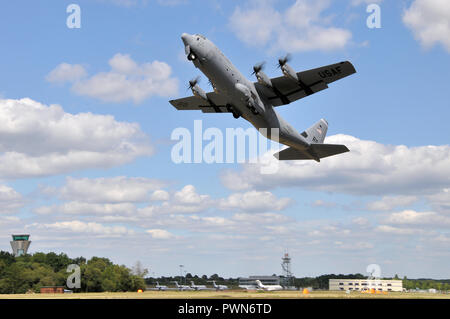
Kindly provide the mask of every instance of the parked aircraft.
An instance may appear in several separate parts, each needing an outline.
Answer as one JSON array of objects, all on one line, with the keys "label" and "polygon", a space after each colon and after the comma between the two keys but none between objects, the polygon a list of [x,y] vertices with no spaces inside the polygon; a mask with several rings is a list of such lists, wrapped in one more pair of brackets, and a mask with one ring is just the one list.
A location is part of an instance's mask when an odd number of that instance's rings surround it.
[{"label": "parked aircraft", "polygon": [[257,287],[262,290],[268,291],[283,290],[283,287],[279,285],[264,285],[260,280],[256,280]]},{"label": "parked aircraft", "polygon": [[167,286],[163,285],[159,285],[159,283],[157,280],[155,288],[158,290],[167,290]]},{"label": "parked aircraft", "polygon": [[255,285],[239,285],[239,288],[249,290],[247,291],[252,291],[259,290],[259,288]]},{"label": "parked aircraft", "polygon": [[156,285],[157,286],[150,288],[146,288],[146,290],[151,291],[160,291],[173,290],[177,290],[177,288],[168,288],[167,286],[163,285],[159,285],[159,283],[157,280]]},{"label": "parked aircraft", "polygon": [[217,285],[215,281],[214,280],[210,282],[214,283],[213,284],[213,287],[217,290],[224,290],[228,289],[228,286],[224,285]]},{"label": "parked aircraft", "polygon": [[195,290],[208,290],[211,288],[208,288],[204,285],[194,285],[196,284],[192,281],[191,280],[191,285],[190,287]]},{"label": "parked aircraft", "polygon": [[257,82],[250,82],[225,56],[211,41],[199,34],[191,35],[184,32],[181,37],[185,47],[185,52],[189,60],[207,76],[215,91],[207,93],[198,85],[199,77],[189,81],[189,87],[192,91],[192,96],[169,101],[177,110],[200,110],[205,113],[231,113],[235,119],[242,117],[249,122],[265,136],[289,147],[273,155],[280,160],[314,160],[320,163],[320,159],[350,151],[345,145],[323,144],[328,128],[328,122],[322,119],[301,133],[296,130],[275,111],[275,107],[285,105],[328,88],[328,84],[357,72],[352,64],[347,61],[296,73],[288,63],[290,56],[278,59],[278,67],[282,70],[283,76],[270,79],[262,70],[265,64],[258,64],[253,67]]},{"label": "parked aircraft", "polygon": [[175,283],[176,288],[179,290],[193,290],[190,286],[184,285],[179,285],[177,281],[173,281],[173,283]]}]

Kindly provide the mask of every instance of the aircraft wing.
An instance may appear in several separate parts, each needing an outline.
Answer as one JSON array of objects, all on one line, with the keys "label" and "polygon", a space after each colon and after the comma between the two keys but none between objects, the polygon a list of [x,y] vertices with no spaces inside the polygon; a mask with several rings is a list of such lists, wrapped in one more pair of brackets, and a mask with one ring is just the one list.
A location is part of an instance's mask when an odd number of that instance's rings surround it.
[{"label": "aircraft wing", "polygon": [[313,69],[296,73],[299,79],[299,83],[285,76],[270,79],[272,83],[272,88],[269,88],[257,82],[254,83],[258,91],[266,96],[273,106],[277,106],[284,105],[318,92],[327,88],[328,88],[328,84],[357,72],[354,67],[350,62],[346,61]]},{"label": "aircraft wing", "polygon": [[200,110],[204,113],[225,113],[230,112],[226,106],[228,102],[225,96],[218,94],[214,92],[205,93],[210,101],[207,101],[197,96],[191,96],[174,100],[168,101],[178,110]]}]

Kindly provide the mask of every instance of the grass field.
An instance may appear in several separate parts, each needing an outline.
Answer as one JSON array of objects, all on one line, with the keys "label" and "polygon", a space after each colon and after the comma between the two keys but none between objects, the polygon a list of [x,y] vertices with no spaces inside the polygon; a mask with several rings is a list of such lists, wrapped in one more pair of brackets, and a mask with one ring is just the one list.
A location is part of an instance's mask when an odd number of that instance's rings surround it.
[{"label": "grass field", "polygon": [[146,291],[141,293],[133,292],[105,293],[84,293],[62,294],[18,294],[0,295],[0,299],[212,299],[228,299],[232,298],[237,299],[288,299],[309,298],[313,299],[317,298],[348,299],[361,299],[359,298],[381,299],[450,299],[450,294],[414,293],[399,293],[377,294],[365,294],[358,292],[352,292],[348,294],[340,291],[313,291],[306,295],[299,291],[279,291],[269,292],[253,291],[232,290],[228,291]]}]

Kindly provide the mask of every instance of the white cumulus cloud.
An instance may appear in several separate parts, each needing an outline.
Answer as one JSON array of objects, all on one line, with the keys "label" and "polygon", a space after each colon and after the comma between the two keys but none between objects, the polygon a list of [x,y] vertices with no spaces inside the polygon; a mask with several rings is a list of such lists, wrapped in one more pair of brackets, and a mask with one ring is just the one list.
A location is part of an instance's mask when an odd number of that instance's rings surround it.
[{"label": "white cumulus cloud", "polygon": [[417,235],[421,234],[421,230],[417,229],[407,228],[396,227],[388,225],[380,225],[375,228],[375,231],[383,233],[386,233],[394,235]]},{"label": "white cumulus cloud", "polygon": [[14,189],[6,185],[0,185],[0,214],[8,214],[16,212],[17,210],[18,209],[25,205],[25,200],[21,194],[19,193]]},{"label": "white cumulus cloud", "polygon": [[19,178],[43,176],[65,173],[88,168],[106,168],[127,163],[140,156],[153,154],[153,148],[150,144],[148,138],[141,130],[137,123],[117,122],[113,116],[88,113],[71,114],[64,111],[60,105],[45,105],[28,98],[16,100],[12,99],[0,100],[0,178]]},{"label": "white cumulus cloud", "polygon": [[411,29],[415,37],[425,48],[429,48],[436,44],[442,44],[446,50],[450,53],[450,2],[447,0],[415,0],[407,10],[403,13],[403,21],[406,26]]},{"label": "white cumulus cloud", "polygon": [[201,195],[196,192],[196,188],[192,185],[186,185],[179,191],[174,194],[174,200],[180,204],[195,205],[203,203],[207,201],[209,201],[210,197],[209,195]]},{"label": "white cumulus cloud", "polygon": [[87,75],[87,73],[85,69],[82,65],[76,64],[61,63],[46,76],[46,80],[53,83],[57,83],[74,82],[79,80]]},{"label": "white cumulus cloud", "polygon": [[268,191],[250,191],[242,193],[235,193],[219,201],[219,207],[222,209],[237,209],[247,211],[259,211],[257,212],[274,210],[279,211],[284,209],[293,201],[289,198],[282,198],[278,199],[275,195]]},{"label": "white cumulus cloud", "polygon": [[274,8],[271,2],[249,2],[243,10],[239,5],[235,9],[229,20],[229,26],[240,40],[249,45],[254,46],[267,46],[272,50],[280,50],[290,52],[300,52],[316,50],[327,51],[344,48],[350,41],[352,37],[352,33],[346,29],[335,27],[330,25],[332,18],[324,15],[324,11],[331,5],[329,0],[298,0],[291,6],[282,12]]},{"label": "white cumulus cloud", "polygon": [[52,214],[60,216],[65,215],[78,215],[76,216],[85,215],[94,216],[98,215],[119,216],[129,216],[136,212],[136,208],[133,204],[129,203],[90,203],[75,201],[71,201],[61,204],[57,205],[57,204],[49,206],[41,206],[35,209],[34,212],[40,215],[48,215]]},{"label": "white cumulus cloud", "polygon": [[403,225],[431,226],[438,227],[450,227],[450,217],[448,216],[441,215],[435,212],[419,212],[412,210],[406,210],[390,214],[388,218],[386,218],[385,222],[390,224]]},{"label": "white cumulus cloud", "polygon": [[[234,190],[261,189],[270,189],[278,187],[300,187],[305,189],[353,194],[376,195],[405,194],[403,195],[430,194],[450,184],[450,145],[409,147],[402,145],[384,145],[373,141],[363,140],[347,135],[336,135],[326,138],[326,143],[347,145],[351,152],[323,159],[320,163],[309,161],[278,161],[279,168],[276,174],[260,174],[260,164],[243,164],[240,170],[226,170],[221,177],[223,184],[228,188]],[[277,161],[271,154],[267,153],[268,160]]]},{"label": "white cumulus cloud", "polygon": [[72,221],[54,222],[55,223],[42,224],[36,223],[28,225],[27,229],[28,228],[48,229],[60,232],[68,232],[80,234],[87,234],[98,235],[104,237],[130,235],[134,233],[134,231],[128,229],[124,226],[106,226],[102,224],[94,222],[85,222],[77,220]]},{"label": "white cumulus cloud", "polygon": [[407,206],[415,202],[418,198],[415,196],[409,196],[405,195],[403,196],[399,195],[401,196],[383,196],[380,200],[371,202],[367,204],[367,209],[375,211],[389,211],[400,206]]},{"label": "white cumulus cloud", "polygon": [[109,60],[109,64],[111,68],[108,72],[100,72],[91,76],[87,76],[85,71],[80,65],[72,65],[65,63],[59,65],[46,76],[48,81],[57,83],[68,82],[72,83],[72,90],[77,94],[94,98],[107,102],[121,102],[132,101],[137,104],[152,96],[170,96],[175,94],[178,90],[178,79],[171,77],[171,67],[165,62],[156,61],[139,64],[132,59],[129,55],[118,53]]},{"label": "white cumulus cloud", "polygon": [[161,190],[157,190],[153,192],[150,198],[150,200],[155,201],[167,201],[170,199],[170,195],[167,191]]},{"label": "white cumulus cloud", "polygon": [[136,177],[116,176],[118,177],[88,178],[77,178],[67,177],[65,185],[57,191],[63,199],[84,201],[87,202],[108,203],[131,202],[144,202],[150,200],[152,191],[155,191],[166,184],[158,180],[140,177]]},{"label": "white cumulus cloud", "polygon": [[434,210],[444,213],[450,213],[450,188],[445,188],[434,194],[427,196],[428,201],[430,202]]},{"label": "white cumulus cloud", "polygon": [[150,234],[152,238],[159,239],[170,239],[175,237],[176,236],[166,230],[160,229],[149,229],[145,231],[147,232],[146,233]]}]

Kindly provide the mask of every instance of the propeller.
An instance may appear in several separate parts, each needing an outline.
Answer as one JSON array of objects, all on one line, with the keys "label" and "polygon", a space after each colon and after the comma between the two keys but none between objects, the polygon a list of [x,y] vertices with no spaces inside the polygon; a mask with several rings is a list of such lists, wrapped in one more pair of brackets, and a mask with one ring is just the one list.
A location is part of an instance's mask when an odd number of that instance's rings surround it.
[{"label": "propeller", "polygon": [[201,77],[199,76],[195,77],[197,78],[192,79],[189,81],[189,85],[187,89],[187,90],[191,89],[199,82]]},{"label": "propeller", "polygon": [[264,68],[266,62],[262,62],[260,63],[259,63],[253,66],[253,71],[251,75],[254,75],[260,71]]},{"label": "propeller", "polygon": [[289,53],[287,54],[283,57],[278,59],[278,63],[277,68],[281,68],[283,66],[288,62],[291,60],[291,56]]}]

